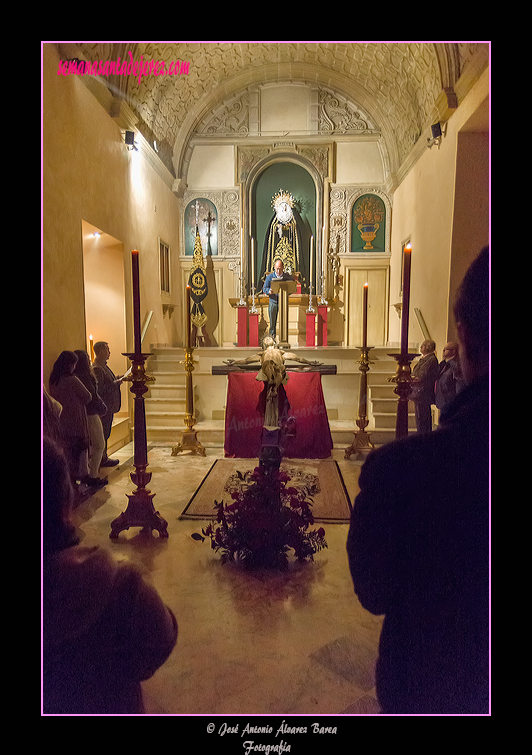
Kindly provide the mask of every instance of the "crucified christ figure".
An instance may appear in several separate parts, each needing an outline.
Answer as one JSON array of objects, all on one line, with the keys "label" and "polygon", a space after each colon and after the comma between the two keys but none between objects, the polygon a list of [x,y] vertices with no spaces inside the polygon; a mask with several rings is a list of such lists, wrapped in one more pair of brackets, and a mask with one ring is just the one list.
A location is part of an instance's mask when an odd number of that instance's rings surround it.
[{"label": "crucified christ figure", "polygon": [[[261,366],[255,380],[262,381],[267,384],[266,406],[265,410],[264,425],[268,428],[279,428],[279,411],[278,394],[280,386],[286,384],[288,377],[286,371],[285,360],[291,360],[309,366],[315,366],[323,364],[317,361],[310,361],[291,352],[285,352],[277,347],[273,338],[268,336],[263,340],[264,349],[259,353],[242,360],[227,359],[224,363],[230,365],[242,365],[260,362]],[[306,369],[303,366],[302,371]]]}]

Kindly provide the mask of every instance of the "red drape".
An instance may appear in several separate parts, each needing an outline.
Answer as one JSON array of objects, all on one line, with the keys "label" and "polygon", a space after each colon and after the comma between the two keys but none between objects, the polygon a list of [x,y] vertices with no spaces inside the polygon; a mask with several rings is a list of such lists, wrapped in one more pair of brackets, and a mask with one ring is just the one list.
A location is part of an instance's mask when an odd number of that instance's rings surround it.
[{"label": "red drape", "polygon": [[[320,373],[302,373],[288,372],[288,383],[284,386],[290,406],[289,416],[296,417],[296,435],[287,444],[283,456],[290,458],[326,458],[330,456],[333,445],[324,401]],[[260,455],[261,432],[264,417],[258,409],[259,399],[265,383],[256,380],[256,373],[231,372],[228,376],[228,386],[225,425],[225,442],[224,449],[226,457],[249,458],[256,458]]]}]

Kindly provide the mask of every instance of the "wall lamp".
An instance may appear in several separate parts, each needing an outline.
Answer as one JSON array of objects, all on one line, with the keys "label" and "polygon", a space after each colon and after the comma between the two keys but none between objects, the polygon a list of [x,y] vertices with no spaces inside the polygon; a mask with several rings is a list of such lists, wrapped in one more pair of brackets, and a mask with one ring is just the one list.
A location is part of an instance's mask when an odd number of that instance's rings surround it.
[{"label": "wall lamp", "polygon": [[125,143],[129,152],[133,150],[138,151],[138,149],[135,143],[134,139],[135,135],[134,132],[130,131],[125,131]]},{"label": "wall lamp", "polygon": [[442,125],[439,121],[437,123],[431,126],[432,137],[427,139],[427,145],[429,149],[436,145],[438,148],[442,140],[446,133],[447,127],[446,123]]}]

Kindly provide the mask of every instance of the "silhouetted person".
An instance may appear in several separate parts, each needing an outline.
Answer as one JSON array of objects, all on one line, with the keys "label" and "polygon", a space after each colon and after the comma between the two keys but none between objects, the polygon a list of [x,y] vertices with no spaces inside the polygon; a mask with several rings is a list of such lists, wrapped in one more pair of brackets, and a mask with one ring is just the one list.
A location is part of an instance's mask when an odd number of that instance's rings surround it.
[{"label": "silhouetted person", "polygon": [[460,346],[461,365],[466,385],[444,412],[437,430],[427,435],[417,435],[385,446],[369,454],[359,477],[360,494],[355,498],[347,544],[350,568],[356,593],[363,607],[377,615],[384,614],[376,673],[377,694],[383,713],[414,714],[476,714],[489,712],[489,284],[489,252],[486,247],[471,266],[460,287],[454,310]]},{"label": "silhouetted person", "polygon": [[116,562],[108,552],[98,546],[80,546],[70,519],[72,490],[65,458],[59,448],[45,436],[43,445],[43,713],[48,714],[134,714],[143,712],[140,682],[150,677],[167,659],[176,643],[177,625],[174,615],[162,602],[155,589],[144,581],[140,572],[132,564]]}]

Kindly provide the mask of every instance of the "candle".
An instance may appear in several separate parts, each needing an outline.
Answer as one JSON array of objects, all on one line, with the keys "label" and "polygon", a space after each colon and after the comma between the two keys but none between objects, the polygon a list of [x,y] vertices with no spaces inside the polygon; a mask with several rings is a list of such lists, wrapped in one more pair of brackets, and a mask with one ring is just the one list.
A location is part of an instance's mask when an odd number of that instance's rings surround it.
[{"label": "candle", "polygon": [[314,241],[313,236],[311,236],[310,243],[310,282],[309,293],[311,289],[313,282],[313,261],[314,245]]},{"label": "candle", "polygon": [[94,359],[94,345],[93,336],[89,334],[90,355],[91,359],[92,362]]},{"label": "candle", "polygon": [[245,229],[241,228],[241,250],[240,271],[240,276],[243,276],[244,258],[244,230]]},{"label": "candle", "polygon": [[409,242],[404,248],[403,261],[403,297],[401,323],[401,354],[408,354],[408,338],[409,316],[410,288],[411,256],[412,246]]},{"label": "candle", "polygon": [[254,259],[255,255],[254,244],[254,238],[252,238],[251,241],[251,285],[253,289],[255,285],[255,266]]},{"label": "candle", "polygon": [[132,271],[133,293],[133,315],[134,337],[134,352],[137,356],[141,354],[141,335],[140,312],[140,300],[139,277],[139,254],[138,250],[132,250]]},{"label": "candle", "polygon": [[368,283],[366,282],[364,286],[363,305],[363,346],[366,347],[367,345],[367,327],[368,305]]},{"label": "candle", "polygon": [[190,350],[191,338],[191,289],[190,285],[186,285],[186,324],[186,348]]}]

